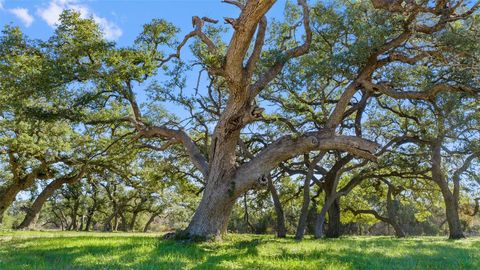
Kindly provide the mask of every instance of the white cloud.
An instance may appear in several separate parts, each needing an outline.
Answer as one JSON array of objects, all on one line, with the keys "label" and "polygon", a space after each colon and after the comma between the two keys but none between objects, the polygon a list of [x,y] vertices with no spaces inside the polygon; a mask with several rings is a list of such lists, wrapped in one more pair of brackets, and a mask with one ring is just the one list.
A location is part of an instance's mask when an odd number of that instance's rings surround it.
[{"label": "white cloud", "polygon": [[15,8],[11,9],[8,9],[8,11],[14,15],[24,23],[26,27],[28,27],[33,23],[34,19],[29,13],[29,10],[25,8]]},{"label": "white cloud", "polygon": [[4,0],[0,0],[0,10],[4,9],[3,8],[3,4]]},{"label": "white cloud", "polygon": [[51,0],[47,7],[39,8],[37,9],[37,13],[49,26],[54,27],[59,23],[59,17],[63,10],[68,9],[74,10],[80,13],[82,18],[86,18],[90,17],[93,18],[102,30],[106,39],[111,40],[116,40],[123,34],[121,28],[114,23],[110,21],[104,17],[101,17],[96,14],[87,6],[79,4],[74,0]]},{"label": "white cloud", "polygon": [[115,40],[119,38],[123,33],[121,28],[114,23],[110,21],[105,18],[97,16],[98,15],[93,15],[93,19],[98,23],[100,27],[103,31],[106,39],[111,40]]},{"label": "white cloud", "polygon": [[58,23],[59,17],[63,9],[65,9],[65,5],[61,3],[57,3],[57,1],[51,1],[48,7],[46,8],[41,8],[37,9],[37,13],[49,26],[53,27]]}]

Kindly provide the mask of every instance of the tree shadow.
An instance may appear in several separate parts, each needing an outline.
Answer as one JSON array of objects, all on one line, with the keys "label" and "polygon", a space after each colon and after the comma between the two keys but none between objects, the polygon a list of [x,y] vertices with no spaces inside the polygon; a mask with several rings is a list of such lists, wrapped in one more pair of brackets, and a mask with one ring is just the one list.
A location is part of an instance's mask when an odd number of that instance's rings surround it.
[{"label": "tree shadow", "polygon": [[371,238],[367,239],[357,238],[346,238],[331,240],[317,240],[307,239],[302,242],[298,242],[292,239],[276,239],[268,237],[240,237],[218,243],[193,243],[138,236],[110,237],[75,236],[75,237],[20,239],[0,243],[0,269],[139,269],[303,269],[472,269],[480,269],[480,259],[476,255],[480,248],[480,241],[453,242],[444,240],[414,239]]},{"label": "tree shadow", "polygon": [[65,246],[58,245],[58,239],[47,238],[25,239],[15,240],[8,244],[8,251],[0,249],[0,269],[116,269],[184,269],[191,258],[203,258],[206,252],[194,245],[186,246],[174,241],[161,241],[151,237],[123,237],[119,239],[110,237],[93,239],[87,236],[68,237],[69,245]]},{"label": "tree shadow", "polygon": [[[316,250],[302,253],[294,252],[285,248],[280,248],[281,253],[268,259],[283,261],[324,262],[328,261],[329,265],[345,266],[345,269],[480,269],[480,258],[477,257],[478,249],[472,248],[473,244],[468,247],[453,247],[451,241],[444,240],[442,241],[434,240],[430,241],[406,239],[407,240],[391,239],[374,239],[366,241],[362,241],[346,239],[339,239],[335,240],[323,240],[326,245],[333,245],[340,242],[345,248]],[[325,269],[325,265],[319,264],[316,269]],[[474,245],[479,244],[476,241]]]}]

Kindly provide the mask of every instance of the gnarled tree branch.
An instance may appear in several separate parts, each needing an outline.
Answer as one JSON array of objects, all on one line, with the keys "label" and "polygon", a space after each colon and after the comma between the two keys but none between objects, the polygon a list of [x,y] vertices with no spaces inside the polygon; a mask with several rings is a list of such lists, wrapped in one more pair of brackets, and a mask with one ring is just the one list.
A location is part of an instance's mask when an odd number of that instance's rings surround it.
[{"label": "gnarled tree branch", "polygon": [[209,167],[207,161],[205,157],[200,151],[196,145],[191,139],[185,131],[172,129],[166,127],[160,126],[151,126],[139,131],[137,138],[159,138],[168,139],[170,144],[177,142],[182,144],[185,148],[191,160],[197,169],[206,177],[208,176]]},{"label": "gnarled tree branch", "polygon": [[390,86],[386,83],[382,83],[376,84],[371,82],[367,80],[361,80],[360,82],[363,87],[368,90],[374,92],[379,92],[386,95],[396,99],[401,99],[424,100],[431,100],[436,97],[436,95],[442,92],[461,92],[471,94],[471,95],[478,94],[480,91],[467,86],[460,85],[454,86],[446,84],[438,84],[431,87],[422,92],[410,91],[399,91],[395,90]]},{"label": "gnarled tree branch", "polygon": [[285,136],[268,146],[247,163],[238,168],[234,180],[239,190],[243,191],[248,188],[249,184],[269,172],[281,162],[289,159],[294,156],[312,151],[323,151],[336,150],[345,151],[359,157],[373,160],[377,157],[373,154],[378,146],[376,143],[358,137],[337,135],[325,131],[321,132],[312,132],[297,137],[291,136]]}]

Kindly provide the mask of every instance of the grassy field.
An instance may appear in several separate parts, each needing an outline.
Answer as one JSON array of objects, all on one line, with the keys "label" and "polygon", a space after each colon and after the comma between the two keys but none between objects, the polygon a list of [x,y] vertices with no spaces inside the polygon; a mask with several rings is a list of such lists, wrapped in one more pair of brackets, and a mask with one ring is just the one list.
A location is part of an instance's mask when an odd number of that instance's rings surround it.
[{"label": "grassy field", "polygon": [[39,232],[0,232],[0,270],[29,269],[193,269],[366,269],[480,269],[480,238],[474,238],[458,241],[449,241],[443,238],[432,237],[410,238],[400,240],[388,237],[349,237],[333,240],[316,240],[310,239],[300,242],[290,239],[276,239],[272,236],[242,235],[230,235],[221,243],[203,243],[199,244],[161,240],[160,235],[150,234]]}]

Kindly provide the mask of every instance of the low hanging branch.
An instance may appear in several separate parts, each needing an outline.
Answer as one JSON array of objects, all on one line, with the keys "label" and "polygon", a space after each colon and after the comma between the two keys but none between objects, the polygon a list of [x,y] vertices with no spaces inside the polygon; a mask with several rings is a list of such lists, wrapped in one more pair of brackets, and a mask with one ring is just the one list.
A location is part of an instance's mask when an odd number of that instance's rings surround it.
[{"label": "low hanging branch", "polygon": [[248,189],[252,182],[261,177],[270,171],[283,161],[295,156],[312,151],[325,151],[334,150],[345,151],[362,158],[372,160],[376,160],[375,151],[378,146],[376,143],[360,138],[352,136],[346,136],[334,135],[322,132],[315,132],[296,137],[290,136],[286,136],[269,145],[250,161],[237,169],[235,180],[239,188],[239,192],[244,189]]},{"label": "low hanging branch", "polygon": [[362,209],[356,210],[350,207],[348,207],[347,206],[346,211],[349,211],[356,216],[358,215],[367,214],[372,215],[377,219],[383,222],[391,224],[392,222],[390,219],[381,215],[376,211],[372,209]]}]

